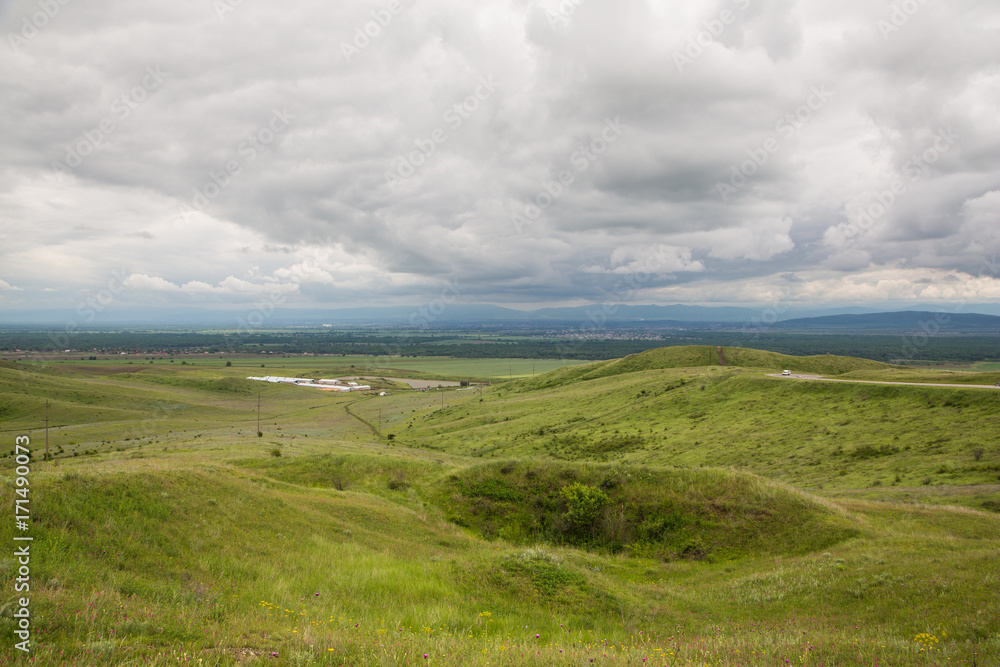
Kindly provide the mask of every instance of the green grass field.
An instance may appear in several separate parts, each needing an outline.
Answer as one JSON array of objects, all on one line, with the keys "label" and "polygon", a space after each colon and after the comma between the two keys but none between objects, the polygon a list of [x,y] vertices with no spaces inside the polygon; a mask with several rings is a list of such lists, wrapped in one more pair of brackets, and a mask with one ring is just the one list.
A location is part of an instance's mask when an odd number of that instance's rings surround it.
[{"label": "green grass field", "polygon": [[419,378],[424,376],[447,380],[504,380],[525,378],[560,368],[587,363],[583,361],[551,359],[472,359],[445,357],[386,357],[349,355],[341,356],[289,356],[275,355],[255,356],[217,355],[179,355],[174,359],[152,355],[110,356],[99,355],[95,361],[63,354],[49,357],[43,362],[27,362],[36,366],[70,367],[75,371],[91,374],[123,372],[122,368],[130,368],[147,374],[151,365],[158,373],[163,371],[158,366],[193,366],[197,369],[213,371],[231,364],[233,369],[243,369],[246,375],[279,374],[293,375],[308,372],[323,376],[353,374],[369,374]]},{"label": "green grass field", "polygon": [[[935,381],[940,371],[914,371],[843,358],[798,359],[724,348],[725,366],[709,363],[714,348],[669,348],[619,360],[562,368],[487,388],[342,395],[244,380],[250,374],[309,375],[359,363],[315,357],[160,362],[0,363],[0,451],[11,452],[16,436],[31,435],[30,491],[18,496],[13,456],[5,456],[0,495],[11,512],[0,539],[30,534],[31,664],[44,665],[946,665],[997,665],[1000,658],[1000,449],[995,441],[1000,390],[797,382],[765,375],[782,368],[854,377]],[[26,661],[15,647],[18,562],[1,556],[0,665]],[[417,366],[401,370],[449,379],[500,378],[507,360]],[[29,531],[14,530],[14,500],[30,498]],[[51,460],[44,461],[46,400]]]}]

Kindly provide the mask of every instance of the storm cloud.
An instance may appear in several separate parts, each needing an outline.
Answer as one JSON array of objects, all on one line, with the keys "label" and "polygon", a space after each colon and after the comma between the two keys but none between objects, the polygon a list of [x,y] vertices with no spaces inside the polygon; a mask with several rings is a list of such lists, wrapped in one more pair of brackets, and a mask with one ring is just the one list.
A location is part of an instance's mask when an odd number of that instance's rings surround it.
[{"label": "storm cloud", "polygon": [[643,276],[629,296],[634,303],[767,304],[779,297],[787,302],[870,305],[946,301],[1000,302],[1000,10],[994,2],[915,0],[827,4],[777,0],[718,0],[677,3],[660,0],[483,0],[380,0],[352,3],[269,3],[246,0],[108,1],[28,0],[2,4],[0,59],[0,308],[73,307],[114,280],[123,304],[236,305],[278,293],[289,307],[418,304],[457,284],[463,301],[518,306],[572,305],[608,300],[625,276]]}]

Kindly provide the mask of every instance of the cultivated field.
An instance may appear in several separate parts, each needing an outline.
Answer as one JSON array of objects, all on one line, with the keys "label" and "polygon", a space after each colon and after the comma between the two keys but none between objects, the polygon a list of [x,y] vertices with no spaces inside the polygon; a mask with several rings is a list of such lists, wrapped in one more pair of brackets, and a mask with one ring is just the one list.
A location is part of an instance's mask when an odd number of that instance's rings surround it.
[{"label": "cultivated field", "polygon": [[[176,354],[172,361],[170,356],[144,354],[124,355],[95,355],[94,361],[76,354],[40,354],[6,355],[10,358],[36,366],[67,366],[86,375],[115,372],[149,372],[144,366],[179,365],[192,366],[201,369],[217,369],[231,364],[232,369],[243,369],[243,376],[261,374],[260,368],[265,368],[267,374],[283,374],[294,375],[306,373],[327,377],[343,374],[372,375],[393,375],[418,378],[424,376],[440,379],[508,380],[529,377],[556,369],[588,363],[579,360],[506,358],[490,359],[477,359],[442,357],[397,357],[366,355],[266,355],[206,354]],[[226,371],[227,376],[240,376],[241,370]]]}]

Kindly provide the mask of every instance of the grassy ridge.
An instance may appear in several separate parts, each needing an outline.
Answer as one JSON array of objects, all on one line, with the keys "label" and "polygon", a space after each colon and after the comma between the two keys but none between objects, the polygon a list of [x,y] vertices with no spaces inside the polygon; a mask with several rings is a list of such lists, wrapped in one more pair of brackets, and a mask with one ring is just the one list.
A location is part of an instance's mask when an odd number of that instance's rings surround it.
[{"label": "grassy ridge", "polygon": [[531,392],[516,386],[497,388],[484,399],[407,416],[389,429],[400,443],[457,454],[491,458],[538,456],[562,460],[623,461],[653,465],[731,466],[809,488],[855,488],[876,485],[995,484],[1000,477],[1000,451],[988,435],[995,430],[1000,412],[1000,393],[946,388],[792,382],[734,370],[695,371],[691,369],[665,369],[610,376]]},{"label": "grassy ridge", "polygon": [[519,382],[517,387],[522,390],[531,390],[554,387],[576,382],[659,369],[697,368],[723,365],[747,368],[774,370],[793,369],[797,372],[837,375],[861,370],[880,371],[895,368],[887,364],[871,360],[829,355],[797,357],[754,349],[728,347],[722,348],[722,357],[716,347],[688,345],[658,348],[610,361],[602,361],[550,372],[536,378]]}]

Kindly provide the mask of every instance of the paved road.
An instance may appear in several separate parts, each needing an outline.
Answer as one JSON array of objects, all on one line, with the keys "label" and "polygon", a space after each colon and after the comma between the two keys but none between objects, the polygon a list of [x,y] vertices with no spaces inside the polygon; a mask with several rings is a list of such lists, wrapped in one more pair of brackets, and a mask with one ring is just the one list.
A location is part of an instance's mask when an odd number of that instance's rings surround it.
[{"label": "paved road", "polygon": [[801,374],[794,374],[786,376],[778,373],[766,374],[771,377],[797,379],[852,383],[862,383],[888,385],[928,386],[939,387],[962,388],[1000,389],[1000,387],[992,385],[962,384],[929,383],[911,382],[869,381],[861,380],[827,378],[819,375]]}]

